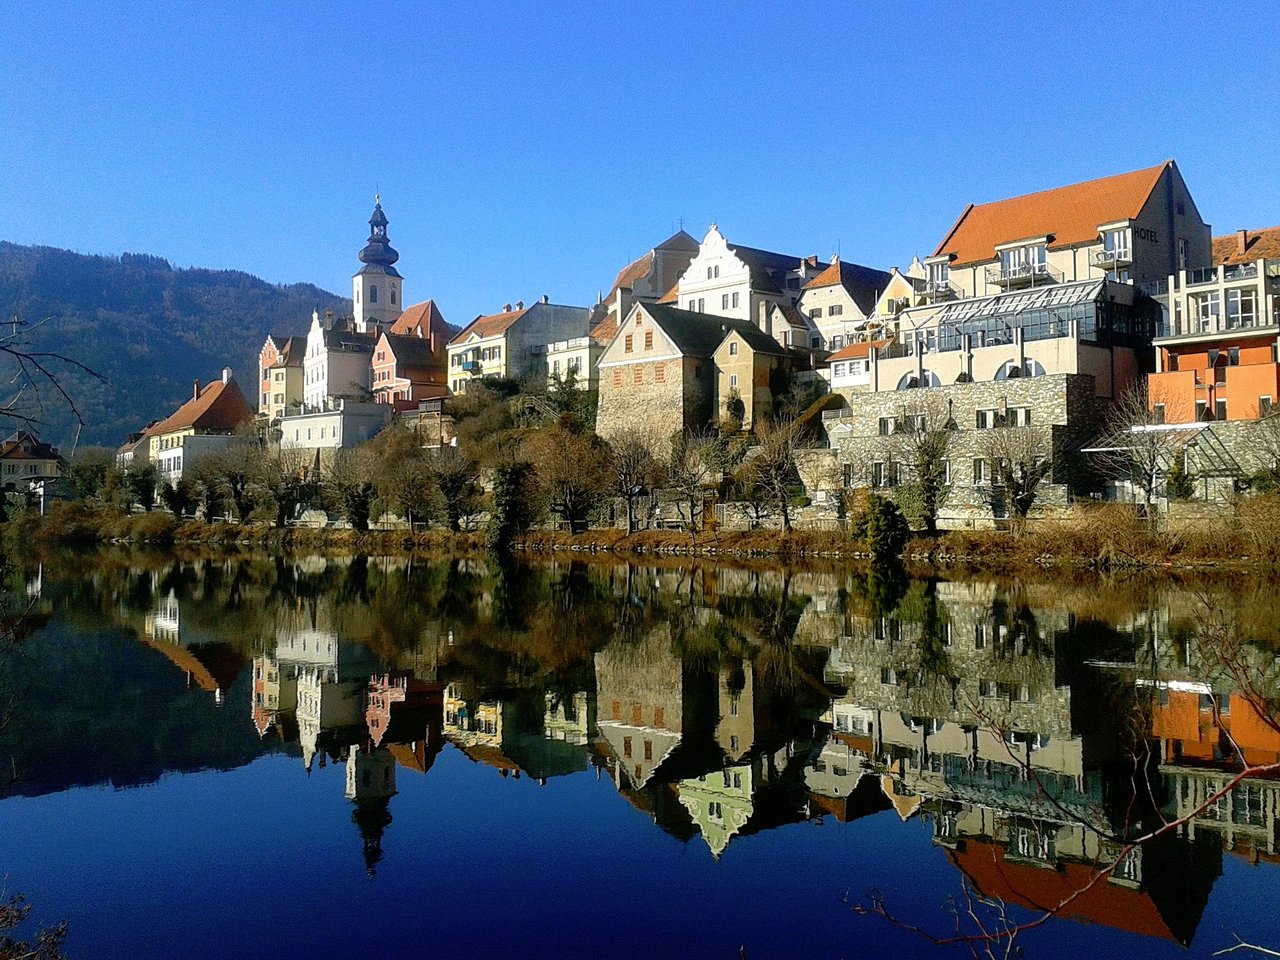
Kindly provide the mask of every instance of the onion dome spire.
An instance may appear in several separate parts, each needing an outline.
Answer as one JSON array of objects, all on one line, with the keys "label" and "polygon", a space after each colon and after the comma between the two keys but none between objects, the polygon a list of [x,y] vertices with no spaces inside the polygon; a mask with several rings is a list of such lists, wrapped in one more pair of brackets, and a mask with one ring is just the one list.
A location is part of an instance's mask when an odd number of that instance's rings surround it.
[{"label": "onion dome spire", "polygon": [[375,198],[375,206],[370,221],[371,232],[366,245],[359,253],[359,260],[366,264],[390,267],[400,258],[398,252],[390,246],[387,234],[388,220],[381,207],[379,194]]}]

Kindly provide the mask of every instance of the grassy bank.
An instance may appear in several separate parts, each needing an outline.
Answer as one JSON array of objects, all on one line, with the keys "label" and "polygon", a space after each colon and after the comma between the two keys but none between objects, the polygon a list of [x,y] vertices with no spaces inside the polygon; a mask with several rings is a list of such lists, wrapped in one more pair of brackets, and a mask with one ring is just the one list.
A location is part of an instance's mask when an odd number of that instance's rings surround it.
[{"label": "grassy bank", "polygon": [[[917,534],[908,541],[902,556],[913,568],[997,573],[1048,567],[1103,570],[1171,567],[1273,569],[1280,565],[1280,497],[1255,497],[1219,515],[1154,527],[1119,505],[1085,505],[1060,519],[1041,521],[1023,535],[994,531],[950,531],[931,536]],[[115,508],[87,502],[52,503],[46,517],[25,514],[10,522],[7,535],[22,542],[49,545],[143,544],[160,547],[192,547],[384,554],[403,552],[481,553],[484,534],[436,529],[421,532],[294,528],[179,521],[163,511],[128,515]],[[577,534],[539,530],[520,535],[511,545],[515,551],[534,554],[603,554],[635,556],[807,559],[852,559],[867,557],[866,545],[840,530],[800,530],[785,534],[775,530],[687,532],[650,529],[629,535],[619,530],[603,529]]]}]

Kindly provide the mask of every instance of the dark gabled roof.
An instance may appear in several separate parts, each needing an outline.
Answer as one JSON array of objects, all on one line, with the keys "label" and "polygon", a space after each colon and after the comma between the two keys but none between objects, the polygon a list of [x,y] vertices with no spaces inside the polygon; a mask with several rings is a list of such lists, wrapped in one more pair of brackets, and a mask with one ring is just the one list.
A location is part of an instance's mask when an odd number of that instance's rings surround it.
[{"label": "dark gabled roof", "polygon": [[729,331],[733,330],[739,333],[753,349],[765,349],[764,340],[774,347],[770,352],[783,353],[781,346],[749,322],[690,311],[663,304],[644,304],[639,307],[654,320],[684,355],[710,359]]},{"label": "dark gabled roof", "polygon": [[786,356],[787,352],[786,348],[772,337],[765,333],[753,324],[737,321],[729,329],[724,331],[721,338],[722,342],[729,332],[736,332],[754,352],[767,355]]},{"label": "dark gabled roof", "polygon": [[278,359],[274,366],[295,367],[303,366],[305,355],[307,338],[303,336],[291,336],[287,337],[275,337],[278,354]]},{"label": "dark gabled roof", "polygon": [[784,254],[728,243],[729,250],[748,267],[751,275],[751,285],[753,289],[766,292],[779,293],[783,292],[784,284],[779,282],[780,276],[792,271],[797,271],[806,258]]},{"label": "dark gabled roof", "polygon": [[873,312],[878,297],[892,279],[892,273],[836,259],[829,267],[806,284],[806,289],[837,285],[843,286],[860,310],[867,315]]},{"label": "dark gabled roof", "polygon": [[53,447],[44,443],[28,432],[19,430],[0,445],[0,459],[29,459],[52,460],[58,459],[58,451]]},{"label": "dark gabled roof", "polygon": [[371,352],[375,342],[373,334],[356,331],[351,320],[339,320],[331,327],[323,330],[324,345],[328,351],[360,352]]},{"label": "dark gabled roof", "polygon": [[429,340],[415,335],[384,333],[383,336],[398,366],[413,368],[423,368],[440,365],[440,358],[432,352]]}]

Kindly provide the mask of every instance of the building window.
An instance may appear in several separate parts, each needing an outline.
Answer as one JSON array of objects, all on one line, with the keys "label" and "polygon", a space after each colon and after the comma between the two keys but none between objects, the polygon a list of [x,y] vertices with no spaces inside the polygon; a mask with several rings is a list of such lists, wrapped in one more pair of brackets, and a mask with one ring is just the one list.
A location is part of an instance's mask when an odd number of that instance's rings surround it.
[{"label": "building window", "polygon": [[1224,421],[1227,419],[1227,401],[1224,399],[1217,399],[1215,402],[1215,420]]},{"label": "building window", "polygon": [[706,278],[709,280],[713,278],[713,269],[710,265],[706,269]]},{"label": "building window", "polygon": [[633,335],[629,334],[624,337],[624,352],[628,353],[633,352],[634,340]]},{"label": "building window", "polygon": [[886,476],[885,463],[881,462],[873,462],[871,472],[871,486],[874,488],[881,488],[885,486]]},{"label": "building window", "polygon": [[665,364],[660,362],[660,363],[655,364],[654,370],[655,374],[655,383],[666,383],[665,368]]},{"label": "building window", "polygon": [[1256,290],[1252,288],[1228,290],[1226,295],[1227,299],[1226,310],[1228,329],[1243,326],[1254,326],[1257,322],[1257,301]]},{"label": "building window", "polygon": [[986,461],[981,458],[974,458],[972,464],[972,469],[973,483],[977,485],[985,483],[988,479]]},{"label": "building window", "polygon": [[1160,425],[1166,422],[1166,403],[1156,403],[1153,407],[1153,419],[1155,424]]},{"label": "building window", "polygon": [[881,436],[888,436],[893,434],[894,421],[894,417],[880,417],[878,424],[878,434]]},{"label": "building window", "polygon": [[842,315],[843,305],[839,304],[834,304],[829,306],[827,312],[828,316],[835,316]]},{"label": "building window", "polygon": [[1042,243],[1003,250],[999,252],[1001,271],[1003,277],[1027,277],[1041,275],[1046,272],[1046,245]]},{"label": "building window", "polygon": [[739,305],[739,293],[735,291],[731,295],[731,306],[736,309]]},{"label": "building window", "polygon": [[705,298],[699,298],[697,302],[698,303],[697,312],[705,312]]},{"label": "building window", "polygon": [[738,376],[735,374],[731,374],[729,378],[730,384],[730,389],[736,389],[738,385]]},{"label": "building window", "polygon": [[977,429],[990,429],[994,427],[998,421],[999,411],[991,409],[976,410],[975,424]]},{"label": "building window", "polygon": [[390,301],[392,305],[396,304],[396,290],[394,286],[390,289]]},{"label": "building window", "polygon": [[371,285],[369,291],[369,303],[377,303],[377,285]]},{"label": "building window", "polygon": [[811,349],[822,349],[822,339],[820,335],[815,335],[811,337]]},{"label": "building window", "polygon": [[1204,332],[1215,326],[1220,313],[1220,294],[1215,291],[1200,295],[1195,298],[1195,306],[1197,319],[1199,323],[1199,332]]},{"label": "building window", "polygon": [[621,367],[615,367],[613,374],[613,383],[614,387],[621,387],[623,382],[623,372]]},{"label": "building window", "polygon": [[653,332],[650,330],[645,332],[644,337],[644,348],[646,351],[653,349]]},{"label": "building window", "polygon": [[1130,260],[1129,232],[1128,227],[1119,229],[1104,231],[1103,240],[1104,251],[1109,255],[1109,259],[1118,260]]},{"label": "building window", "polygon": [[731,342],[729,345],[729,356],[736,356],[738,353],[738,344],[735,342]]},{"label": "building window", "polygon": [[722,294],[722,309],[729,309],[729,293]]},{"label": "building window", "polygon": [[[1185,238],[1178,238],[1177,245],[1177,249],[1178,265],[1180,269],[1186,269],[1189,255],[1188,242]],[[1182,213],[1181,208],[1178,212]],[[1179,204],[1179,208],[1183,205]]]},{"label": "building window", "polygon": [[822,310],[819,306],[818,308],[813,308],[809,310],[809,315],[810,319],[817,319],[821,318],[822,314]]},{"label": "building window", "polygon": [[1203,400],[1195,400],[1196,414],[1196,421],[1203,422],[1210,419],[1208,408],[1207,401]]},{"label": "building window", "polygon": [[636,364],[633,369],[633,384],[642,384],[644,381],[644,368],[642,364]]},{"label": "building window", "polygon": [[833,368],[833,378],[841,378],[845,376],[847,367],[846,363],[842,362],[837,362]]},{"label": "building window", "polygon": [[1258,404],[1258,414],[1259,418],[1271,415],[1273,398],[1270,396],[1260,396]]}]

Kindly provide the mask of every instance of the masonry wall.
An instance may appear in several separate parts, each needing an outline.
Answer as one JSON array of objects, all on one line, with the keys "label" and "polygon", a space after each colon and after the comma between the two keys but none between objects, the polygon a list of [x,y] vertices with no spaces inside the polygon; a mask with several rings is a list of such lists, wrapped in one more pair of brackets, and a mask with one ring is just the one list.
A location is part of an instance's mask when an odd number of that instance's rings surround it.
[{"label": "masonry wall", "polygon": [[710,423],[714,414],[715,369],[710,359],[684,358],[622,364],[600,370],[599,393],[596,430],[606,441],[628,429],[635,429],[650,436],[655,453],[666,455],[668,438],[676,431],[702,428]]},{"label": "masonry wall", "polygon": [[[947,410],[957,426],[950,440],[951,492],[939,512],[939,525],[944,528],[989,526],[1007,514],[989,480],[974,482],[974,460],[987,460],[992,429],[977,428],[978,410],[1030,410],[1030,426],[1047,430],[1053,462],[1052,476],[1041,486],[1032,516],[1061,509],[1076,495],[1091,490],[1098,484],[1083,456],[1075,453],[1099,435],[1107,409],[1106,402],[1096,396],[1093,377],[1064,373],[1060,375],[847,396],[839,417],[823,419],[831,445],[837,452],[844,485],[855,488],[872,486],[875,463],[884,463],[886,476],[892,475],[891,463],[899,463],[902,482],[910,481],[903,438],[879,434],[881,417],[896,420],[924,413],[930,420],[945,419]],[[892,486],[881,492],[894,493]],[[988,479],[990,466],[984,463]]]}]

